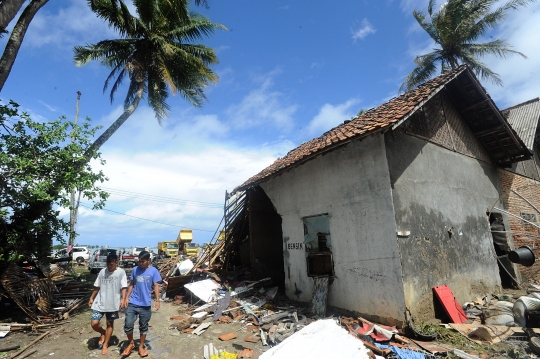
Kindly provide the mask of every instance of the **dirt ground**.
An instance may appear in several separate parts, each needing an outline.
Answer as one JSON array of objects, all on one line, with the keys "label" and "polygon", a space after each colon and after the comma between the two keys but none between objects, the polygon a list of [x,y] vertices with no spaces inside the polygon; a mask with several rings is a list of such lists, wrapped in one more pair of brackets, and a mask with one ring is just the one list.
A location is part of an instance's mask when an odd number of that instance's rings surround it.
[{"label": "dirt ground", "polygon": [[[121,310],[119,319],[115,321],[115,326],[109,349],[110,354],[103,356],[97,346],[99,334],[93,331],[90,325],[91,309],[85,306],[73,313],[67,321],[61,321],[55,328],[41,329],[33,332],[27,331],[18,331],[10,332],[5,338],[0,338],[0,359],[9,358],[19,351],[11,351],[3,353],[1,349],[17,345],[22,349],[41,335],[49,331],[48,335],[16,358],[57,358],[61,359],[96,358],[121,358],[120,354],[126,345],[126,337],[123,328],[125,314]],[[243,323],[217,324],[213,323],[201,336],[182,333],[176,329],[168,329],[173,322],[170,317],[182,314],[180,306],[175,305],[170,301],[161,302],[161,309],[156,311],[153,304],[149,332],[145,341],[149,352],[148,358],[169,358],[202,359],[205,345],[212,343],[215,348],[234,353],[238,353],[247,347],[254,350],[253,358],[257,358],[270,347],[263,347],[261,342],[255,343],[246,342],[242,339],[249,333]],[[74,269],[85,277],[90,286],[95,279],[95,275],[89,274],[84,265]],[[230,332],[236,332],[238,338],[223,342],[217,337]],[[135,339],[139,337],[138,326],[136,321],[134,335]],[[140,358],[135,349],[128,358]],[[127,275],[131,273],[131,268],[125,268]],[[6,317],[7,311],[1,313],[0,317]],[[102,326],[106,325],[102,318]],[[34,350],[38,350],[29,356]]]},{"label": "dirt ground", "polygon": [[[175,329],[169,329],[171,322],[170,317],[179,314],[179,307],[174,305],[170,302],[163,302],[158,312],[153,308],[149,331],[146,342],[149,354],[148,358],[173,358],[202,359],[204,345],[211,343],[217,348],[230,352],[236,353],[245,348],[254,349],[254,358],[258,358],[267,347],[263,347],[261,343],[250,343],[242,340],[248,333],[241,323],[221,324],[213,324],[200,336],[189,334],[184,334]],[[97,348],[98,334],[91,329],[90,324],[91,309],[83,309],[58,327],[49,329],[52,333],[37,343],[25,352],[26,353],[38,350],[27,358],[53,358],[64,359],[106,357],[111,358],[120,358],[121,349],[125,345],[126,337],[123,332],[124,314],[120,313],[120,319],[116,321],[115,328],[110,344],[110,355],[101,356],[101,350]],[[37,333],[21,332],[13,332],[0,340],[0,348],[19,345],[23,348],[47,330],[41,330]],[[235,331],[238,338],[224,342],[219,340],[218,336]],[[129,358],[139,358],[138,352],[133,351]],[[135,328],[135,338],[139,337],[136,323]],[[23,353],[19,358],[25,357]]]}]

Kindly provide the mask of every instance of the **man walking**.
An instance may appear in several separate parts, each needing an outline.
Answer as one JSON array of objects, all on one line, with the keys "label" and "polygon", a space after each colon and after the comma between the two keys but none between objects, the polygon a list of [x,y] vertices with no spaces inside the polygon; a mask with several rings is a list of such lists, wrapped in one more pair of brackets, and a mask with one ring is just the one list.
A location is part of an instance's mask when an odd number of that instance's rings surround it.
[{"label": "man walking", "polygon": [[[102,354],[105,355],[109,353],[108,348],[109,341],[112,335],[114,327],[114,320],[119,319],[118,310],[124,306],[126,301],[127,281],[127,277],[125,271],[118,267],[118,258],[116,254],[111,253],[106,258],[107,267],[102,269],[99,273],[94,284],[94,289],[87,304],[92,308],[91,325],[94,331],[100,333],[100,338],[98,344],[102,350]],[[100,321],[105,314],[106,318],[106,330],[101,326]]]},{"label": "man walking", "polygon": [[156,298],[155,309],[159,310],[160,306],[159,283],[162,279],[157,269],[150,265],[150,253],[147,251],[142,251],[139,255],[138,265],[133,268],[131,275],[131,280],[127,292],[127,297],[123,303],[127,308],[124,329],[128,339],[128,345],[121,355],[125,357],[130,355],[135,346],[133,338],[133,329],[135,321],[138,315],[139,321],[140,342],[138,352],[141,357],[147,357],[148,353],[144,344],[148,329],[148,324],[151,317],[151,293],[153,288]]}]

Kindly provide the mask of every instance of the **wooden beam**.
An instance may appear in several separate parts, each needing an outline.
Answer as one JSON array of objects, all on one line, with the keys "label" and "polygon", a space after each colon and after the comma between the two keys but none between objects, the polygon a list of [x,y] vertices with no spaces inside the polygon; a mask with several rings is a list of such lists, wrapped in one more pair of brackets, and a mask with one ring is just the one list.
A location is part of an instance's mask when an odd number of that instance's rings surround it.
[{"label": "wooden beam", "polygon": [[503,125],[499,125],[499,126],[485,130],[476,132],[473,132],[474,136],[478,137],[482,137],[493,134],[497,132],[501,132],[502,130],[505,134],[506,133],[505,128]]}]

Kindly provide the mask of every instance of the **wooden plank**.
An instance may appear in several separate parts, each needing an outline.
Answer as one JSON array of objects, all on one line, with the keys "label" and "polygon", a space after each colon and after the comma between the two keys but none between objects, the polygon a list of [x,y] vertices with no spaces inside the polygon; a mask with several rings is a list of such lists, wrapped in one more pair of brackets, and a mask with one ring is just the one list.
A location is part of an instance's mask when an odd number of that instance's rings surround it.
[{"label": "wooden plank", "polygon": [[434,354],[439,353],[445,353],[450,352],[454,349],[442,343],[435,342],[435,341],[431,342],[421,341],[413,339],[411,339],[417,346],[429,352]]},{"label": "wooden plank", "polygon": [[444,285],[445,286],[439,286],[433,287],[433,292],[434,290],[436,296],[442,304],[452,323],[465,323],[468,319],[460,304],[459,303],[448,286]]}]

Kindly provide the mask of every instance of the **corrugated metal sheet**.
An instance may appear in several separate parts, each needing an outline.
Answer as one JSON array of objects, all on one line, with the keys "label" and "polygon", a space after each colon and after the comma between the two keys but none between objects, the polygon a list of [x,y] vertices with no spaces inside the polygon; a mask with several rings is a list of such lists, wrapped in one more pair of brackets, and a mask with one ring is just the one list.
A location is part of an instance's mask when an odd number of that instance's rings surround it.
[{"label": "corrugated metal sheet", "polygon": [[533,151],[534,141],[540,118],[540,98],[536,98],[525,102],[506,109],[502,111],[507,118],[509,123],[523,141],[529,150]]}]

